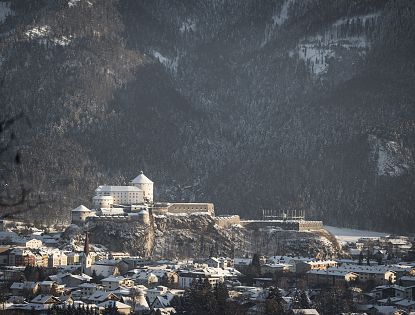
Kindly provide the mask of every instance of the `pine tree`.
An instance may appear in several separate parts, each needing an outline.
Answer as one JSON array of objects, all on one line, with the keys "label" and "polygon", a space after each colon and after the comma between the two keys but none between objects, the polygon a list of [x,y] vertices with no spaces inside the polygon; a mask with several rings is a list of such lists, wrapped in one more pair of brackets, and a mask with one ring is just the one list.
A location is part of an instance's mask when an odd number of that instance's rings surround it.
[{"label": "pine tree", "polygon": [[310,305],[308,297],[305,291],[303,290],[296,290],[296,291],[293,297],[292,308],[295,309],[305,309],[310,308]]},{"label": "pine tree", "polygon": [[216,301],[216,307],[215,314],[222,315],[226,315],[227,313],[227,300],[229,297],[228,289],[224,283],[219,283],[215,286],[214,290],[214,294]]},{"label": "pine tree", "polygon": [[301,308],[306,309],[307,309],[311,307],[309,299],[306,292],[303,290],[302,289],[300,296],[300,302]]},{"label": "pine tree", "polygon": [[280,315],[284,314],[284,310],[281,301],[282,301],[282,297],[280,292],[278,288],[274,287],[270,287],[269,289],[269,293],[266,299],[265,304],[265,310],[264,314],[267,315]]}]

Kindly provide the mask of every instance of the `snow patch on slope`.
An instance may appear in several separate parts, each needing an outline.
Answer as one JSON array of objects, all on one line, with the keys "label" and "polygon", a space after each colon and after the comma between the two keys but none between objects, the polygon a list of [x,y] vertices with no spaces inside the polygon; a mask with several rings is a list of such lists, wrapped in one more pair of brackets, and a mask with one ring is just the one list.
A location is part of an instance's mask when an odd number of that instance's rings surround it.
[{"label": "snow patch on slope", "polygon": [[[78,6],[78,4],[82,1],[80,0],[69,0],[68,3],[68,7],[72,8]],[[91,7],[94,5],[90,2],[90,1],[86,1],[86,2],[90,8]]]},{"label": "snow patch on slope", "polygon": [[272,18],[273,20],[273,24],[274,26],[278,25],[279,26],[283,24],[288,18],[288,9],[290,5],[294,0],[285,0],[283,4],[279,13],[275,12]]},{"label": "snow patch on slope", "polygon": [[338,20],[320,34],[304,37],[299,43],[296,48],[297,55],[299,59],[304,61],[312,75],[318,76],[326,74],[329,68],[329,62],[331,58],[335,58],[339,50],[355,50],[360,54],[364,54],[371,47],[371,42],[365,32],[377,23],[380,13],[373,13],[368,15],[343,18]]},{"label": "snow patch on slope", "polygon": [[339,26],[344,25],[348,23],[350,24],[355,23],[360,21],[364,23],[369,22],[373,19],[377,19],[381,14],[380,12],[376,12],[374,13],[351,17],[345,17],[340,19],[333,24],[335,26]]},{"label": "snow patch on slope", "polygon": [[50,32],[50,27],[46,25],[45,26],[41,26],[32,28],[25,32],[26,37],[30,39],[39,39],[44,38],[48,36]]},{"label": "snow patch on slope", "polygon": [[4,22],[8,16],[14,15],[14,11],[10,9],[10,2],[0,2],[0,24],[4,23]]},{"label": "snow patch on slope", "polygon": [[77,6],[80,1],[81,0],[71,0],[69,1],[68,2],[68,6],[71,7]]},{"label": "snow patch on slope", "polygon": [[267,25],[266,26],[264,39],[261,45],[261,47],[265,46],[270,40],[275,31],[276,27],[279,26],[283,25],[284,23],[288,18],[288,12],[290,5],[296,0],[285,0],[281,8],[276,8],[272,17],[272,23]]},{"label": "snow patch on slope", "polygon": [[389,141],[384,139],[380,139],[375,136],[371,135],[369,138],[369,143],[371,147],[372,153],[372,159],[376,162],[377,174],[379,176],[387,176],[396,177],[405,174],[408,170],[414,166],[414,159],[409,149],[403,147],[395,141]]},{"label": "snow patch on slope", "polygon": [[196,23],[195,21],[191,19],[188,19],[183,22],[182,23],[179,29],[180,33],[185,34],[183,33],[194,32],[196,31]]},{"label": "snow patch on slope", "polygon": [[171,72],[173,73],[177,73],[178,61],[178,56],[174,58],[174,59],[163,56],[161,53],[155,50],[152,50],[151,53],[157,60]]},{"label": "snow patch on slope", "polygon": [[310,72],[316,75],[320,75],[328,72],[329,65],[329,59],[336,55],[332,49],[309,43],[299,44],[298,51],[298,57],[305,62]]},{"label": "snow patch on slope", "polygon": [[56,45],[62,46],[66,46],[70,44],[71,40],[70,38],[65,36],[55,37],[51,37],[52,33],[51,29],[49,26],[45,25],[43,26],[33,27],[25,32],[25,35],[28,40],[36,40],[38,43],[46,45],[48,42],[53,44]]}]

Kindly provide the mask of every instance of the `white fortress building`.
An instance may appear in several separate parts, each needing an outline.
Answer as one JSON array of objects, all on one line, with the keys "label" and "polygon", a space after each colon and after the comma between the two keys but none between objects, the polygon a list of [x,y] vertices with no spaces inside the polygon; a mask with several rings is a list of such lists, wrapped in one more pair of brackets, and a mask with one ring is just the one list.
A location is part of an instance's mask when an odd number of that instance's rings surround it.
[{"label": "white fortress building", "polygon": [[154,183],[146,176],[142,172],[136,177],[130,181],[130,185],[122,186],[117,186],[101,185],[95,191],[95,195],[92,199],[92,209],[88,209],[83,204],[72,210],[72,223],[77,224],[83,224],[89,220],[112,220],[110,219],[134,220],[139,221],[145,224],[149,224],[149,218],[150,212],[157,215],[172,214],[183,214],[202,213],[214,216],[214,207],[212,203],[155,203],[153,198],[154,194]]},{"label": "white fortress building", "polygon": [[141,172],[138,176],[131,181],[132,186],[136,187],[137,188],[143,192],[143,199],[149,203],[153,203],[153,185],[154,183]]},{"label": "white fortress building", "polygon": [[130,186],[99,186],[95,191],[96,194],[93,198],[93,206],[96,208],[110,208],[116,205],[129,205],[142,204],[146,203],[149,204],[153,203],[153,182],[149,179],[141,172],[137,177],[132,180]]}]

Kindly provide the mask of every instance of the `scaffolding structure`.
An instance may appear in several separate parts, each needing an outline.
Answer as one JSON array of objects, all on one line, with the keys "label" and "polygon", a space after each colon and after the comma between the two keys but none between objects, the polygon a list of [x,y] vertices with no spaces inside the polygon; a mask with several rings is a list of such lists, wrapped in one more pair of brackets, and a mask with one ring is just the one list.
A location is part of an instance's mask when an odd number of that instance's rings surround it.
[{"label": "scaffolding structure", "polygon": [[279,210],[267,209],[263,209],[262,212],[262,219],[265,220],[295,220],[293,221],[305,220],[305,210]]}]

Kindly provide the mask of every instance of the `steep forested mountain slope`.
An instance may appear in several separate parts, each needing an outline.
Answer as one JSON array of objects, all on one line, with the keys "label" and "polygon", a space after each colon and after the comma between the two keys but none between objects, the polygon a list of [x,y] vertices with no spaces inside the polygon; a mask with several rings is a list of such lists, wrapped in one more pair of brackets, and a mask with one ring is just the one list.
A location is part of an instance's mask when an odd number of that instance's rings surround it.
[{"label": "steep forested mountain slope", "polygon": [[31,126],[21,122],[15,126],[17,133],[16,148],[22,152],[22,164],[7,175],[9,185],[25,180],[49,202],[37,212],[54,213],[46,219],[67,220],[70,209],[80,203],[87,204],[97,183],[122,183],[133,177],[142,167],[156,183],[158,199],[213,201],[219,213],[232,212],[254,217],[260,208],[288,208],[307,209],[310,216],[320,217],[329,223],[366,228],[413,231],[414,209],[415,91],[415,5],[410,1],[329,1],[323,0],[227,1],[96,1],[92,0],[48,1],[19,1],[1,2],[0,25],[1,95],[2,117],[23,111],[30,119]]}]

